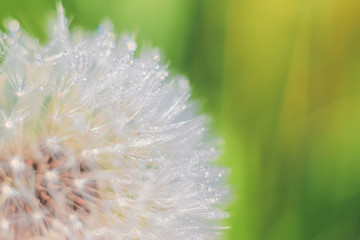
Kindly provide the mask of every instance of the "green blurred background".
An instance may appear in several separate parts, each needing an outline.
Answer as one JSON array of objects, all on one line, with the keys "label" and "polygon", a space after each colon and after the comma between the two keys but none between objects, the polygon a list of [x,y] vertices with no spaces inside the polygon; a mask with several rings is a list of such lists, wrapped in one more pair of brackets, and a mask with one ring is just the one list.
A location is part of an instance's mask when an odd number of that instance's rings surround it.
[{"label": "green blurred background", "polygon": [[[360,31],[360,0],[140,0],[62,0],[72,26],[81,26],[88,29],[95,29],[103,18],[113,20],[117,34],[126,30],[137,33],[137,39],[140,44],[160,47],[165,56],[165,62],[171,62],[171,71],[188,77],[192,84],[195,97],[203,103],[203,110],[213,116],[213,128],[225,139],[225,151],[219,163],[232,168],[229,180],[232,186],[234,196],[229,210],[230,218],[226,223],[231,226],[226,235],[230,240],[343,240],[360,239]],[[0,15],[1,21],[11,16],[19,20],[23,28],[46,42],[46,19],[55,8],[55,1],[45,0],[0,0]]]}]

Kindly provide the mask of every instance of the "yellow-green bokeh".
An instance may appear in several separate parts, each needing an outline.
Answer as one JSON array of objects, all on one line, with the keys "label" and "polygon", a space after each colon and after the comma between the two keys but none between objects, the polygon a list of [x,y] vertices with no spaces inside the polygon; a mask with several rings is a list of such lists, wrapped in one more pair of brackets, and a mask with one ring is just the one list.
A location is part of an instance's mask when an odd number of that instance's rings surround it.
[{"label": "yellow-green bokeh", "polygon": [[[233,222],[238,227],[228,233],[231,239],[268,239],[279,240],[314,239],[319,240],[342,239],[360,239],[359,225],[360,207],[360,190],[359,157],[360,129],[359,125],[360,69],[360,2],[331,0],[294,1],[276,0],[242,1],[230,0],[228,4],[227,21],[226,58],[223,83],[223,121],[229,146],[226,159],[233,168],[232,182],[236,182],[238,198],[234,208]],[[232,161],[232,156],[238,156],[236,163]]]}]

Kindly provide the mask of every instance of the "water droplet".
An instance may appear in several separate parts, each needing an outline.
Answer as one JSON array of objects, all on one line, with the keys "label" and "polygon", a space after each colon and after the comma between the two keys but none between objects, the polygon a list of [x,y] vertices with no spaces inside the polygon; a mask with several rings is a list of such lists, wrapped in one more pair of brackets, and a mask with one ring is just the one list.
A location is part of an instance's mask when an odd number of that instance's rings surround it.
[{"label": "water droplet", "polygon": [[21,163],[19,159],[19,158],[16,157],[14,158],[10,161],[11,166],[15,169],[17,169],[21,167]]},{"label": "water droplet", "polygon": [[83,184],[85,183],[85,179],[75,179],[74,182],[74,186],[77,188],[82,188]]},{"label": "water droplet", "polygon": [[152,69],[158,70],[160,68],[159,64],[155,63],[154,62],[151,66]]},{"label": "water droplet", "polygon": [[153,57],[154,62],[155,61],[160,61],[160,56],[156,55]]},{"label": "water droplet", "polygon": [[42,218],[42,214],[36,211],[36,212],[33,213],[33,218],[36,220],[40,220]]},{"label": "water droplet", "polygon": [[129,51],[135,51],[137,47],[137,44],[133,41],[131,40],[127,42],[127,47]]},{"label": "water droplet", "polygon": [[5,127],[9,129],[13,127],[14,125],[11,121],[7,121],[5,124]]},{"label": "water droplet", "polygon": [[41,61],[42,59],[42,58],[41,54],[37,53],[39,54],[35,54],[34,59],[35,57],[35,61]]},{"label": "water droplet", "polygon": [[126,201],[124,201],[124,200],[120,198],[117,200],[118,206],[122,207],[127,206]]},{"label": "water droplet", "polygon": [[49,180],[52,180],[56,178],[56,175],[54,171],[48,171],[45,173],[45,177]]},{"label": "water droplet", "polygon": [[8,229],[9,225],[9,222],[6,220],[2,220],[0,224],[2,229]]},{"label": "water droplet", "polygon": [[4,185],[1,190],[2,190],[1,192],[3,197],[5,197],[5,198],[9,196],[13,193],[13,189],[9,186],[8,185]]},{"label": "water droplet", "polygon": [[168,76],[168,72],[163,72],[160,77],[161,80],[163,80]]},{"label": "water droplet", "polygon": [[20,27],[20,26],[19,22],[15,20],[12,20],[8,22],[7,26],[9,31],[13,33],[15,33],[19,31]]},{"label": "water droplet", "polygon": [[73,227],[76,229],[81,229],[82,227],[82,223],[80,221],[76,221],[73,223]]},{"label": "water droplet", "polygon": [[81,155],[84,157],[88,156],[88,151],[84,150],[85,151],[82,151]]},{"label": "water droplet", "polygon": [[134,59],[136,60],[133,60],[131,64],[134,66],[137,66],[139,62],[137,61],[139,60]]}]

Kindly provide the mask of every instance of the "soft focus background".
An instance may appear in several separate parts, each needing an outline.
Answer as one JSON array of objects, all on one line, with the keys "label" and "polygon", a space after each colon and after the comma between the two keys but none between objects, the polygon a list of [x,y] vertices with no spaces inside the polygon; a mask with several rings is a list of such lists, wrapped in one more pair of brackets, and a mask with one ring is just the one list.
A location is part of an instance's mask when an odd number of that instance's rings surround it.
[{"label": "soft focus background", "polygon": [[[219,164],[231,167],[230,181],[234,197],[228,210],[230,217],[226,224],[232,226],[227,232],[227,239],[234,240],[360,240],[360,0],[143,0],[62,0],[72,25],[94,30],[102,19],[107,18],[113,21],[117,33],[128,31],[137,33],[137,39],[141,46],[155,46],[161,49],[172,72],[187,76],[192,84],[195,98],[203,103],[203,111],[213,116],[213,129],[225,139],[225,150]],[[56,1],[44,0],[0,0],[0,15],[1,21],[11,16],[19,20],[22,27],[45,42],[46,19],[55,9]]]}]

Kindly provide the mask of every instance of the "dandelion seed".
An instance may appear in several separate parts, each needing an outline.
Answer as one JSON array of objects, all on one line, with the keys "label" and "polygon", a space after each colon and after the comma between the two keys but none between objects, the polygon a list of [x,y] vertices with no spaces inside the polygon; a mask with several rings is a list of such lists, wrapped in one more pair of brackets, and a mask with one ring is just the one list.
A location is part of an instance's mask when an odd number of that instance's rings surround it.
[{"label": "dandelion seed", "polygon": [[134,52],[137,48],[136,42],[127,36],[117,39],[108,23],[101,24],[98,32],[75,37],[68,31],[67,21],[60,5],[57,20],[52,25],[53,30],[50,44],[39,47],[36,41],[21,31],[19,23],[13,20],[8,23],[9,34],[2,38],[1,46],[4,51],[0,68],[2,75],[0,110],[0,121],[3,125],[0,132],[0,239],[90,239],[161,239],[218,239],[223,229],[215,220],[227,217],[218,207],[227,191],[223,184],[222,179],[226,170],[211,165],[211,161],[217,157],[216,140],[207,135],[207,117],[196,115],[196,104],[189,100],[188,80],[179,77],[169,80],[167,68],[161,65],[159,53],[153,51],[143,52],[138,59],[134,59]]}]

